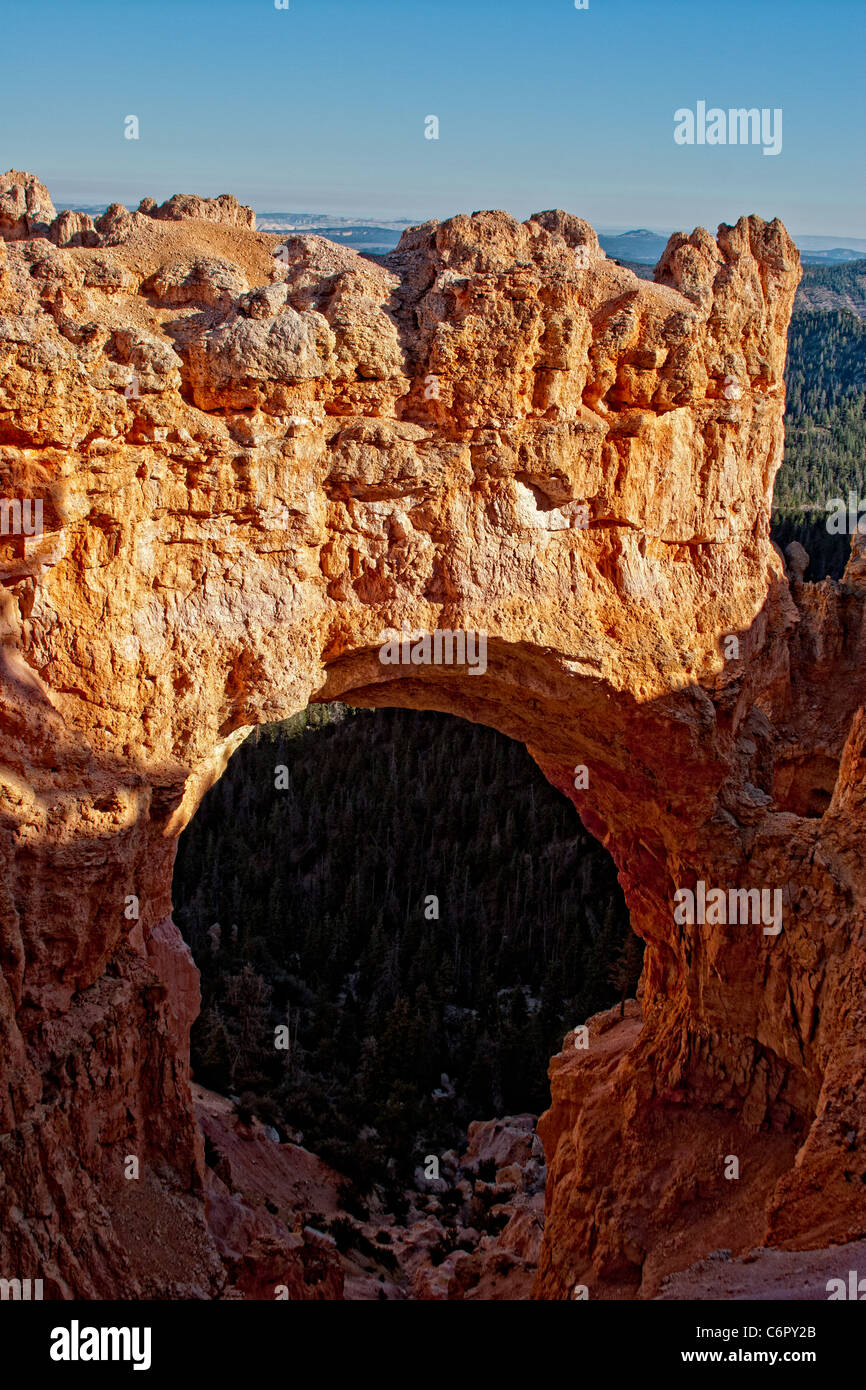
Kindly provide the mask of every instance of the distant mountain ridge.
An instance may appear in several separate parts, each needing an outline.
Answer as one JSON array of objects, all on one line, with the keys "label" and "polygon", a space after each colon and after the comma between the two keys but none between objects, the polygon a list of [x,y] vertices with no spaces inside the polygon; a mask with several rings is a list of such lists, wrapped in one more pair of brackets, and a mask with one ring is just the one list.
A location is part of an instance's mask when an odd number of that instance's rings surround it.
[{"label": "distant mountain ridge", "polygon": [[[854,261],[832,265],[805,265],[803,278],[795,297],[794,315],[812,312],[850,312],[862,319],[866,319],[866,257]],[[640,278],[652,280],[654,266],[648,263],[617,258],[620,263]]]},{"label": "distant mountain ridge", "polygon": [[[325,213],[263,211],[256,214],[257,230],[319,235],[357,250],[375,254],[383,254],[395,248],[404,229],[419,223],[411,219],[383,219],[379,221],[339,216]],[[634,265],[655,266],[667,246],[670,234],[638,228],[615,234],[599,234],[599,242],[606,255],[613,259]],[[866,239],[831,237],[804,236],[797,242],[804,266],[831,266],[856,263],[866,256]],[[77,205],[72,211],[83,212],[94,218],[102,215],[106,208],[101,205]]]},{"label": "distant mountain ridge", "polygon": [[375,220],[358,217],[347,217],[324,213],[263,212],[257,212],[257,226],[263,230],[297,229],[302,226],[310,228],[333,227],[376,227],[397,232],[416,224],[410,219],[379,219]]},{"label": "distant mountain ridge", "polygon": [[317,225],[275,226],[259,223],[256,230],[292,235],[316,235],[348,246],[352,249],[374,253],[384,253],[394,249],[398,243],[402,232],[387,227],[372,225],[351,225],[347,226],[335,225],[323,226]]},{"label": "distant mountain ridge", "polygon": [[[668,236],[645,229],[637,229],[618,235],[599,235],[599,242],[606,254],[615,260],[655,266],[668,243]],[[866,248],[866,241],[859,245],[845,246],[843,237],[838,239],[840,244],[834,244],[835,238],[804,237],[797,243],[804,266],[823,266],[853,263],[863,259]]]},{"label": "distant mountain ridge", "polygon": [[645,229],[637,229],[618,235],[599,235],[599,243],[606,254],[613,259],[655,265],[662,254],[669,240],[668,236]]}]

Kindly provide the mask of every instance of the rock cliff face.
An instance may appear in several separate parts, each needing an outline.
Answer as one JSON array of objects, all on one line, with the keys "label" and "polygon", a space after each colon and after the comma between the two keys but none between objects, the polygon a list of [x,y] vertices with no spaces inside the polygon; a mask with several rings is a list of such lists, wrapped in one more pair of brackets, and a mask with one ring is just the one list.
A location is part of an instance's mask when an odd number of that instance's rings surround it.
[{"label": "rock cliff face", "polygon": [[[378,263],[316,237],[271,238],[253,231],[235,205],[176,199],[159,211],[113,208],[93,226],[61,226],[39,181],[12,173],[0,185],[0,497],[42,503],[41,533],[7,507],[0,541],[2,709],[0,936],[0,1274],[43,1277],[54,1296],[213,1295],[226,1287],[226,1267],[206,1222],[203,1147],[190,1096],[187,1036],[197,1004],[196,970],[170,919],[174,840],[248,728],[326,699],[438,709],[490,724],[523,742],[614,856],[646,955],[639,1014],[599,1018],[552,1063],[552,1105],[541,1126],[550,1169],[537,1296],[652,1294],[661,1279],[720,1245],[819,1246],[866,1233],[866,1102],[864,1098],[864,567],[853,560],[843,584],[790,582],[769,537],[769,506],[783,445],[785,337],[800,267],[784,227],[756,219],[672,239],[651,284],[605,260],[588,225],[560,212],[518,223],[504,213],[480,213],[413,229]],[[783,928],[675,922],[674,893],[701,881],[710,887],[782,890]],[[382,631],[411,626],[487,632],[487,673],[449,665],[382,665]],[[139,1181],[126,1178],[128,1155],[140,1159]],[[177,1255],[161,1258],[154,1229]]]}]

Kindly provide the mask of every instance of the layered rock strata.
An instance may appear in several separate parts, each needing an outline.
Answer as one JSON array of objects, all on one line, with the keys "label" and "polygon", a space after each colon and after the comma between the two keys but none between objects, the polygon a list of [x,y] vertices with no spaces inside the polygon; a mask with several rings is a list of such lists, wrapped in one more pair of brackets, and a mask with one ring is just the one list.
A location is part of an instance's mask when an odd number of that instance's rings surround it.
[{"label": "layered rock strata", "polygon": [[[43,1277],[56,1296],[212,1296],[225,1287],[225,1266],[205,1219],[205,1163],[190,1095],[187,1037],[197,998],[196,970],[170,918],[175,838],[248,729],[325,700],[446,710],[519,738],[616,859],[635,929],[647,942],[640,1015],[592,1023],[585,1048],[568,1043],[552,1070],[552,1106],[541,1125],[549,1166],[546,1227],[536,1291],[543,1298],[650,1295],[663,1277],[712,1251],[726,1219],[734,1254],[764,1238],[782,1247],[828,1245],[866,1232],[866,1115],[864,1111],[864,575],[855,557],[843,582],[810,586],[787,574],[768,533],[773,480],[782,458],[786,332],[800,264],[783,225],[754,218],[672,239],[650,283],[605,260],[587,223],[558,211],[521,223],[496,211],[410,229],[390,256],[371,260],[315,236],[270,237],[254,231],[238,205],[172,200],[160,210],[113,208],[92,227],[60,221],[39,181],[13,172],[0,183],[0,495],[9,501],[0,544],[2,702],[0,936],[0,1274]],[[697,886],[782,891],[783,928],[676,922],[674,894]],[[381,663],[383,632],[464,628],[487,633],[487,668]],[[185,1252],[181,1269],[134,1236],[156,1224]],[[42,503],[41,530],[28,535],[24,501]]]}]

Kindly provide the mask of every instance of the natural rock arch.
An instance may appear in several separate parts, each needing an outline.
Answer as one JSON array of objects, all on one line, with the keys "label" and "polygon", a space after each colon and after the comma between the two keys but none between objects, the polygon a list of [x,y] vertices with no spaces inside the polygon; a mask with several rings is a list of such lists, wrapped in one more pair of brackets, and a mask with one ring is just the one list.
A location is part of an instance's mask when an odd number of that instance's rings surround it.
[{"label": "natural rock arch", "polygon": [[[378,263],[314,237],[292,238],[274,263],[275,240],[197,200],[192,220],[116,210],[74,237],[32,180],[0,228],[11,244],[0,244],[0,465],[3,496],[44,500],[44,534],[1,538],[3,705],[0,1145],[3,1269],[53,1280],[60,1294],[131,1296],[166,1286],[165,1270],[134,1236],[160,1210],[169,1211],[187,1276],[169,1281],[175,1294],[214,1292],[221,1276],[201,1201],[202,1150],[188,1095],[188,1028],[197,1003],[196,975],[169,915],[174,840],[245,731],[326,699],[444,709],[519,737],[615,857],[635,927],[647,942],[640,1020],[595,1025],[589,1051],[566,1050],[553,1064],[553,1105],[542,1126],[551,1170],[540,1296],[654,1290],[662,1274],[702,1256],[727,1212],[733,1249],[762,1239],[812,1246],[863,1234],[863,901],[863,582],[856,556],[842,585],[789,583],[768,532],[773,481],[782,457],[785,335],[800,269],[784,227],[756,219],[672,239],[651,284],[605,260],[587,223],[557,212],[520,224],[498,212],[413,229]],[[673,892],[703,879],[710,886],[783,888],[784,930],[674,924]],[[381,665],[381,633],[404,622],[414,629],[481,629],[488,634],[487,671]],[[147,1181],[124,1183],[123,1155],[140,1157]],[[724,1155],[741,1157],[738,1183],[724,1179]],[[573,789],[575,765],[589,767],[587,791]]]}]

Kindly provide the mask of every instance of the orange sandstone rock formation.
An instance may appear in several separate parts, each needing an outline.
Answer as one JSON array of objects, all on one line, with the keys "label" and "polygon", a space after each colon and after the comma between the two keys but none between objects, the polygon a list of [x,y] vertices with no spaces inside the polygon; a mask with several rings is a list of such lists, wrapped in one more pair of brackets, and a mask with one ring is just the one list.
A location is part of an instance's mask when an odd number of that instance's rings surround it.
[{"label": "orange sandstone rock formation", "polygon": [[[410,229],[392,255],[373,261],[315,236],[276,238],[254,232],[235,209],[172,199],[172,212],[113,208],[91,228],[66,221],[52,240],[53,207],[37,180],[10,173],[0,186],[0,497],[43,502],[42,534],[0,536],[0,845],[0,1230],[0,1273],[43,1277],[54,1296],[216,1295],[227,1288],[227,1269],[207,1224],[202,1141],[190,1097],[187,1036],[197,1006],[196,971],[170,917],[175,838],[248,729],[325,699],[450,711],[520,738],[616,859],[635,929],[648,943],[639,1012],[592,1021],[586,1049],[568,1045],[552,1067],[552,1106],[541,1125],[549,1166],[546,1227],[536,1292],[542,1298],[644,1294],[718,1245],[818,1246],[866,1232],[866,1114],[864,1110],[864,575],[855,559],[843,584],[790,581],[768,535],[772,484],[782,458],[786,329],[799,276],[798,255],[781,223],[745,217],[734,227],[673,237],[651,283],[605,260],[588,225],[561,212],[522,223],[493,211]],[[783,929],[675,923],[674,893],[697,884],[782,890]],[[383,630],[480,628],[488,634],[488,671],[380,663]],[[171,1258],[136,1232],[164,1230]],[[140,1158],[140,1182],[124,1179],[125,1156]]]}]

